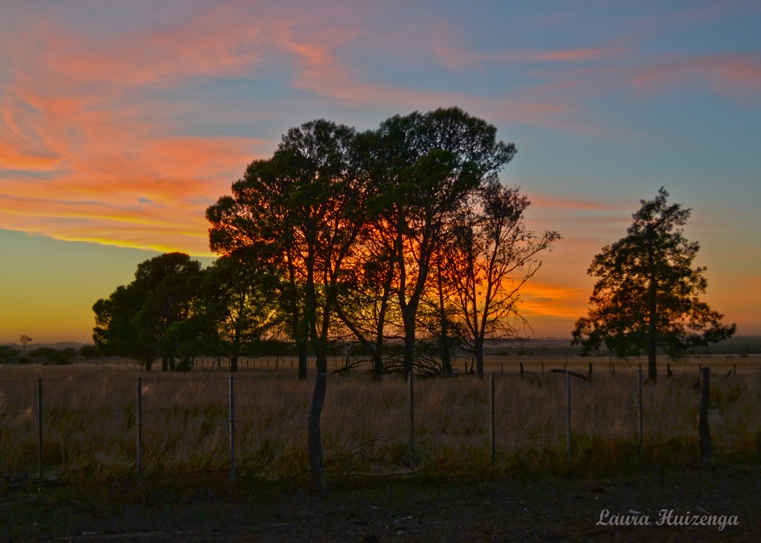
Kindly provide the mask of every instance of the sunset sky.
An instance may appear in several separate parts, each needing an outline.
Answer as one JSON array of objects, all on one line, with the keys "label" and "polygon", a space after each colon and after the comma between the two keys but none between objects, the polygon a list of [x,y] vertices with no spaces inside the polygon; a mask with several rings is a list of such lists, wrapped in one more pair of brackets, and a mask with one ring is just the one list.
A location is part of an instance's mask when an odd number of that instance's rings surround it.
[{"label": "sunset sky", "polygon": [[696,264],[708,266],[708,303],[738,325],[738,335],[761,335],[761,5],[758,1],[505,2],[499,1],[348,1],[281,2],[0,0],[0,343],[15,342],[25,333],[37,342],[90,341],[93,303],[132,279],[137,263],[164,251],[181,250],[211,262],[204,211],[238,179],[251,159],[269,157],[288,128],[321,117],[366,130],[390,116],[456,105],[497,126],[499,139],[517,144],[518,154],[502,173],[503,184],[520,186],[533,202],[526,219],[532,228],[558,230],[563,237],[525,292],[523,310],[537,336],[569,337],[574,320],[585,313],[593,281],[585,271],[600,247],[622,237],[641,199],[652,199],[663,185],[673,200],[693,209],[685,234],[702,245]]}]

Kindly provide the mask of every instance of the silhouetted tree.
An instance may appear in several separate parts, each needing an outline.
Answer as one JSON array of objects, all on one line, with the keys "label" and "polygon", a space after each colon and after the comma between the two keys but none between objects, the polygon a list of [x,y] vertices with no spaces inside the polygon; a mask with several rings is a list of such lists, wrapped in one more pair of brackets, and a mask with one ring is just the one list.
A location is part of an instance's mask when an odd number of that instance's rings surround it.
[{"label": "silhouetted tree", "polygon": [[497,141],[495,127],[456,108],[448,108],[422,114],[416,112],[404,117],[395,116],[382,123],[371,143],[368,162],[372,180],[381,190],[377,203],[379,216],[390,233],[393,245],[389,248],[394,257],[399,277],[395,294],[402,316],[404,331],[404,349],[403,372],[406,377],[412,370],[415,354],[417,313],[427,282],[432,258],[439,246],[441,234],[447,223],[466,202],[466,196],[485,182],[497,179],[498,172],[512,159],[516,151],[514,145]]},{"label": "silhouetted tree", "polygon": [[100,350],[96,345],[85,345],[79,349],[78,353],[80,356],[84,356],[88,361],[90,358],[102,356]]},{"label": "silhouetted tree", "polygon": [[445,258],[443,273],[453,290],[455,311],[451,318],[455,321],[464,350],[475,357],[477,375],[484,376],[484,342],[486,338],[516,335],[515,322],[526,323],[519,311],[520,290],[542,265],[536,254],[551,248],[552,243],[561,238],[557,232],[548,231],[538,234],[527,229],[524,223],[524,214],[530,203],[527,197],[520,194],[518,188],[507,188],[493,181],[473,196],[472,204],[463,209],[456,220],[451,241],[443,251]]},{"label": "silhouetted tree", "polygon": [[604,248],[592,261],[588,274],[598,278],[591,297],[588,316],[576,321],[572,343],[581,344],[583,355],[604,345],[618,357],[648,355],[648,376],[652,381],[657,378],[656,355],[659,348],[672,357],[682,355],[689,347],[702,346],[731,337],[736,329],[734,324],[727,326],[721,323],[723,316],[698,299],[708,286],[703,274],[705,267],[691,267],[700,245],[685,239],[682,229],[691,212],[678,204],[667,205],[668,194],[662,187],[654,200],[641,200],[641,209],[633,214],[633,224],[627,229],[627,236]]},{"label": "silhouetted tree", "polygon": [[255,354],[257,347],[269,332],[282,323],[282,314],[278,310],[277,298],[271,294],[276,291],[279,281],[277,276],[267,270],[267,266],[254,255],[242,251],[229,256],[222,256],[207,269],[201,285],[200,301],[202,305],[196,318],[204,322],[198,328],[208,330],[208,340],[216,343],[215,350],[230,359],[230,371],[237,371],[239,356],[244,353]]},{"label": "silhouetted tree", "polygon": [[176,353],[175,337],[167,334],[173,323],[189,318],[192,299],[196,294],[201,273],[200,263],[183,253],[166,253],[140,263],[135,274],[135,280],[128,285],[119,287],[106,299],[99,300],[92,306],[97,318],[92,340],[104,354],[132,357],[145,365],[147,371],[151,370],[152,363],[158,354],[162,359],[162,370],[174,369],[174,357]]},{"label": "silhouetted tree", "polygon": [[369,191],[361,176],[355,175],[353,161],[354,129],[318,119],[290,130],[270,160],[253,162],[247,170],[246,177],[233,186],[234,197],[221,199],[206,212],[213,226],[210,235],[212,249],[228,254],[240,249],[260,247],[261,254],[269,255],[273,266],[281,271],[293,288],[285,294],[292,297],[294,322],[293,331],[298,337],[305,329],[315,355],[318,374],[308,416],[308,448],[313,485],[322,491],[327,490],[320,432],[320,418],[326,392],[328,348],[338,290],[346,265],[351,259],[367,216],[363,204]]}]

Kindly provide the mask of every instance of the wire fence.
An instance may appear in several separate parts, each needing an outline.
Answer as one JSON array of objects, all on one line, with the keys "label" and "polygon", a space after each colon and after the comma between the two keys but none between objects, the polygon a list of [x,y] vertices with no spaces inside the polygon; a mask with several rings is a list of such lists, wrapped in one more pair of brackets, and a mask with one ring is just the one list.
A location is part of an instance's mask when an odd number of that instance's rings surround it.
[{"label": "wire fence", "polygon": [[[433,379],[389,377],[378,383],[361,376],[331,376],[320,423],[327,468],[335,473],[377,475],[429,469],[467,471],[527,458],[574,459],[601,452],[613,457],[623,454],[655,455],[659,450],[672,455],[697,453],[698,419],[702,385],[695,372],[674,372],[655,383],[646,382],[639,368],[609,369],[588,375],[559,368],[549,371],[492,372],[484,378]],[[193,374],[158,376],[143,373],[139,377],[112,375],[99,378],[0,379],[0,472],[12,478],[87,480],[134,477],[140,482],[146,477],[194,472],[227,472],[231,479],[247,476],[284,480],[307,472],[307,418],[314,382],[249,374],[230,376]],[[714,374],[707,416],[714,454],[758,454],[761,449],[761,374],[748,371],[739,375],[735,372]]]}]

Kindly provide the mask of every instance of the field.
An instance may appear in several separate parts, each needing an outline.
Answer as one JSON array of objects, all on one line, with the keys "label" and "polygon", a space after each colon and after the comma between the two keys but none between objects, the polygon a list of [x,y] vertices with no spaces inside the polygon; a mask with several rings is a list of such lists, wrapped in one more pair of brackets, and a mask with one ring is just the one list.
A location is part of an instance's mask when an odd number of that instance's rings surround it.
[{"label": "field", "polygon": [[[491,357],[486,371],[495,373],[494,411],[496,456],[492,464],[490,380],[464,374],[452,380],[414,378],[414,457],[411,471],[409,385],[394,375],[374,384],[365,374],[330,375],[322,425],[331,494],[320,500],[306,492],[306,415],[313,381],[299,382],[289,359],[246,361],[234,380],[236,481],[229,484],[229,373],[201,362],[188,374],[144,373],[125,361],[100,361],[64,366],[0,366],[0,538],[4,541],[160,541],[164,542],[339,541],[385,542],[484,541],[757,541],[761,528],[757,514],[760,503],[761,369],[758,358],[699,358],[673,367],[674,376],[642,385],[643,449],[639,449],[638,365],[616,364],[615,377],[607,359]],[[675,526],[600,526],[596,523],[603,508],[620,515],[636,509],[656,520],[664,507],[684,516],[688,511],[739,516],[739,525],[724,528]],[[693,389],[700,364],[711,366],[712,409],[709,414],[716,462],[713,470],[699,471],[696,414],[699,396]],[[564,367],[587,375],[590,360],[593,365],[592,383],[572,379],[572,459],[566,452],[567,399],[565,378],[549,370]],[[142,378],[143,484],[136,483],[137,377]],[[38,381],[42,378],[44,483],[37,493]]]},{"label": "field", "polygon": [[[494,357],[487,360],[487,373],[494,372],[494,462],[492,458],[490,381],[467,374],[451,379],[414,379],[414,423],[410,417],[409,385],[395,375],[377,384],[361,373],[330,375],[322,428],[327,467],[332,476],[385,476],[410,472],[410,426],[414,425],[413,468],[417,473],[459,475],[525,470],[565,469],[570,465],[628,464],[633,462],[688,463],[697,461],[697,408],[700,395],[693,389],[701,363],[712,370],[710,422],[714,452],[719,457],[757,458],[761,442],[761,369],[758,358],[699,358],[673,366],[674,376],[667,379],[664,366],[658,384],[643,383],[642,392],[643,449],[639,449],[639,402],[637,366],[617,363],[614,375],[607,359]],[[66,366],[0,366],[0,471],[14,478],[35,477],[38,469],[37,378],[43,379],[43,466],[46,479],[76,481],[132,478],[137,475],[137,376],[142,379],[142,470],[146,478],[202,472],[228,473],[230,464],[228,372],[201,362],[189,373],[142,372],[129,363],[114,361]],[[271,480],[298,480],[306,473],[306,418],[313,381],[299,382],[289,359],[244,361],[234,383],[235,468],[237,477]],[[564,367],[587,375],[589,362],[594,366],[591,383],[573,377],[571,410],[572,458],[569,465],[567,449],[567,402],[565,377],[549,370]],[[522,361],[525,374],[518,373]]]}]

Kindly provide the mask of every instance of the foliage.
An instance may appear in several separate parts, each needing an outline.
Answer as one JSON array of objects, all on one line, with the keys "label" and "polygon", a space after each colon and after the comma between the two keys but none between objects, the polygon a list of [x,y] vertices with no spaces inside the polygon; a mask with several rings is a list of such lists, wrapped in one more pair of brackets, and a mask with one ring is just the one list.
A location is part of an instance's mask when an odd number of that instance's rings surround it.
[{"label": "foliage", "polygon": [[191,304],[201,276],[201,265],[183,253],[167,253],[139,263],[135,276],[135,280],[128,285],[119,287],[106,299],[99,300],[92,306],[97,318],[93,338],[97,347],[105,354],[132,357],[144,364],[149,371],[156,356],[162,356],[162,369],[174,369],[174,357],[177,353],[177,338],[168,332],[173,324],[188,318]]},{"label": "foliage", "polygon": [[79,349],[78,354],[85,357],[89,360],[91,358],[96,358],[101,356],[101,352],[99,348],[95,345],[85,345]]},{"label": "foliage", "polygon": [[21,352],[17,349],[13,347],[4,345],[0,347],[0,363],[8,363],[17,361]]},{"label": "foliage", "polygon": [[682,228],[691,214],[679,204],[666,205],[668,194],[662,187],[654,200],[642,201],[640,210],[633,214],[633,222],[624,238],[603,248],[602,252],[594,257],[587,274],[598,278],[590,298],[589,315],[577,320],[573,334],[573,344],[582,344],[582,353],[586,354],[604,345],[618,357],[648,355],[649,363],[648,374],[651,379],[657,378],[656,353],[658,348],[673,358],[684,355],[690,348],[724,340],[734,335],[735,325],[722,325],[723,316],[698,299],[706,290],[705,267],[692,267],[700,245],[685,239]]},{"label": "foliage", "polygon": [[60,350],[47,347],[43,347],[32,350],[28,354],[30,358],[46,358],[50,363],[63,365],[71,363],[71,359],[77,354],[76,350],[72,348],[68,348]]}]

